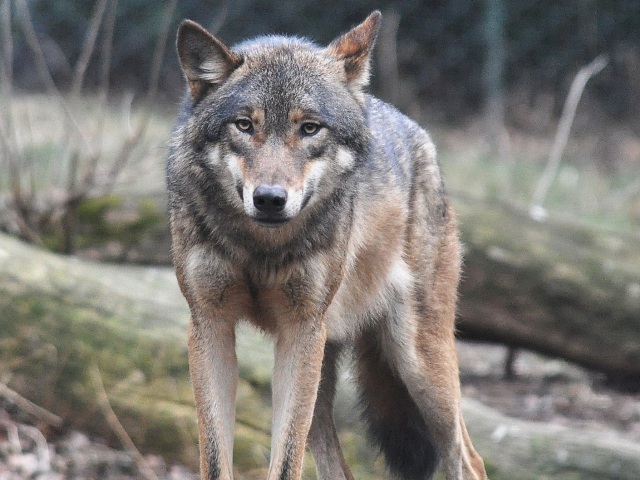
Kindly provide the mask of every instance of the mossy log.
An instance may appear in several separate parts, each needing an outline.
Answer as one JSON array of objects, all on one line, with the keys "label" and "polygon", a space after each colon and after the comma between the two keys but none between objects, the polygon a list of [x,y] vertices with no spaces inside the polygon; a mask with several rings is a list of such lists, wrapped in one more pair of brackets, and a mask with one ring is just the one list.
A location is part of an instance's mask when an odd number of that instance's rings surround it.
[{"label": "mossy log", "polygon": [[[97,264],[48,253],[0,234],[0,378],[19,393],[63,418],[66,424],[100,436],[112,436],[98,402],[92,373],[98,366],[113,409],[136,445],[144,452],[160,453],[170,460],[197,466],[196,430],[185,348],[188,311],[171,269]],[[474,402],[465,402],[464,409],[471,434],[487,464],[493,480],[520,478],[524,480],[546,478],[571,479],[640,479],[640,448],[613,435],[560,429],[552,425],[527,423],[513,420]],[[242,327],[237,338],[241,377],[238,393],[235,463],[239,478],[263,478],[268,458],[270,414],[269,406],[272,353],[270,343],[251,329]],[[341,389],[337,402],[337,415],[345,454],[357,478],[375,480],[388,478],[381,461],[367,444],[354,418],[355,393],[346,383]],[[305,478],[314,478],[313,463],[310,457],[305,466]]]},{"label": "mossy log", "polygon": [[459,330],[462,338],[501,343],[563,358],[593,370],[605,373],[612,380],[630,387],[640,387],[640,236],[624,235],[563,220],[535,221],[523,212],[500,203],[479,202],[457,195],[455,205],[459,216],[465,250],[464,274],[461,285]]}]

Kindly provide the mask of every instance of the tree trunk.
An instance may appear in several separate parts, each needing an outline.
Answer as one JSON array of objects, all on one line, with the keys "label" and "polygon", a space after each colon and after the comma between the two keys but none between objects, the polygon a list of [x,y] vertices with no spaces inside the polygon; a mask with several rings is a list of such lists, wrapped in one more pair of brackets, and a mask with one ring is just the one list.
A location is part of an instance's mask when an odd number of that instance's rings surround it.
[{"label": "tree trunk", "polygon": [[608,375],[612,379],[632,387],[640,385],[640,256],[638,252],[640,237],[616,234],[564,220],[536,222],[522,212],[499,203],[481,203],[458,195],[455,204],[459,215],[465,248],[465,264],[461,292],[459,329],[461,338],[501,343],[563,358]]}]

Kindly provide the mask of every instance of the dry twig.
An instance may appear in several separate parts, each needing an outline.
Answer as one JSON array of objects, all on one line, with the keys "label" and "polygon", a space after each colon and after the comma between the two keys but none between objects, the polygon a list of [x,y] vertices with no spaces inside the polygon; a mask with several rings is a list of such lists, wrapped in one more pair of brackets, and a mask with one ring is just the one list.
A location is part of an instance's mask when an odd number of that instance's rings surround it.
[{"label": "dry twig", "polygon": [[34,58],[35,67],[42,82],[44,83],[48,93],[58,100],[67,119],[71,124],[78,135],[82,140],[88,152],[91,151],[91,145],[88,139],[80,127],[79,124],[68,103],[58,89],[51,75],[41,46],[34,28],[30,12],[26,0],[16,0],[16,6],[18,10],[20,21],[25,38]]},{"label": "dry twig", "polygon": [[98,34],[106,8],[108,0],[99,0],[95,7],[80,55],[75,66],[71,89],[72,94],[76,96],[80,94],[84,81],[87,68],[90,60],[93,53]]},{"label": "dry twig", "polygon": [[112,408],[105,390],[100,371],[96,364],[90,368],[90,373],[96,390],[98,403],[107,422],[122,444],[134,459],[142,475],[148,480],[159,480],[156,474],[148,465],[145,459],[136,447],[134,443],[120,422]]},{"label": "dry twig", "polygon": [[25,398],[3,383],[0,383],[0,395],[14,402],[20,409],[46,423],[59,428],[62,426],[63,422],[62,418],[37,405],[29,400]]},{"label": "dry twig", "polygon": [[8,418],[8,416],[3,415],[3,418],[0,418],[0,422],[5,428],[7,435],[7,439],[9,447],[11,453],[18,453],[18,454],[22,452],[22,448],[19,437],[18,427],[16,423]]},{"label": "dry twig", "polygon": [[[64,96],[55,84],[32,20],[28,2],[24,0],[15,0],[17,19],[34,60],[34,68],[46,91],[62,107],[64,128],[59,146],[55,154],[55,165],[60,174],[49,192],[37,191],[36,172],[33,162],[27,158],[21,159],[10,109],[4,108],[0,115],[0,167],[7,168],[11,199],[7,204],[13,212],[9,223],[24,237],[35,243],[42,244],[41,230],[56,229],[62,234],[61,243],[65,252],[73,253],[78,206],[84,200],[111,194],[138,146],[143,144],[151,116],[144,114],[120,143],[113,157],[106,159],[103,143],[106,119],[105,107],[108,99],[110,63],[118,0],[96,0],[80,55],[75,65],[70,98]],[[99,90],[97,101],[98,118],[92,135],[82,128],[71,100],[79,98],[89,63],[96,50],[96,44],[102,28]],[[168,0],[164,11],[163,20],[155,46],[147,91],[143,102],[151,108],[158,91],[161,69],[167,46],[172,16],[177,6],[177,0]],[[13,49],[10,28],[10,0],[0,0],[1,26],[0,91],[11,93],[11,53]],[[5,94],[8,103],[11,96]]]},{"label": "dry twig", "polygon": [[2,100],[2,118],[0,122],[0,147],[2,151],[2,156],[0,163],[2,168],[2,161],[6,163],[9,174],[11,188],[14,197],[17,201],[21,201],[23,195],[20,181],[19,168],[16,158],[16,151],[15,132],[12,115],[11,102],[13,95],[13,43],[11,25],[11,0],[4,0],[0,6],[0,19],[2,54],[0,58],[0,92]]},{"label": "dry twig", "polygon": [[167,41],[170,31],[171,21],[177,5],[177,0],[170,0],[165,9],[162,29],[155,46],[154,51],[149,85],[147,95],[147,99],[152,102],[157,94],[157,93],[162,63],[166,49]]},{"label": "dry twig", "polygon": [[[11,5],[10,0],[4,0],[0,6],[0,22],[2,29],[2,62],[0,65],[0,81],[3,88],[10,87],[12,86],[13,72],[13,66],[12,62],[13,56],[13,42],[11,28]],[[7,96],[11,94],[10,90],[3,92]]]},{"label": "dry twig", "polygon": [[530,213],[531,217],[537,220],[541,220],[545,218],[546,214],[543,208],[543,204],[546,198],[549,189],[555,177],[565,148],[569,137],[570,130],[574,120],[577,107],[587,82],[592,77],[601,71],[608,64],[608,58],[604,55],[600,55],[589,64],[581,68],[571,84],[570,90],[564,105],[563,110],[551,151],[549,155],[549,159],[541,177],[538,182],[534,193],[530,209]]},{"label": "dry twig", "polygon": [[36,454],[38,461],[37,472],[47,472],[51,470],[51,458],[47,441],[44,435],[38,428],[27,425],[21,425],[17,428],[33,440],[36,446]]},{"label": "dry twig", "polygon": [[[177,0],[170,0],[165,9],[163,21],[163,27],[155,45],[149,84],[146,99],[148,107],[152,105],[157,93],[162,63],[166,49],[170,28],[171,21],[177,4]],[[139,123],[134,131],[123,143],[111,167],[106,176],[106,181],[102,184],[104,194],[110,193],[114,187],[116,182],[131,156],[134,149],[140,142],[147,130],[151,116],[146,114]]]},{"label": "dry twig", "polygon": [[400,80],[397,53],[397,35],[401,17],[397,10],[392,7],[384,12],[384,21],[379,36],[377,61],[380,81],[383,94],[392,104],[397,104],[399,99],[399,86]]}]

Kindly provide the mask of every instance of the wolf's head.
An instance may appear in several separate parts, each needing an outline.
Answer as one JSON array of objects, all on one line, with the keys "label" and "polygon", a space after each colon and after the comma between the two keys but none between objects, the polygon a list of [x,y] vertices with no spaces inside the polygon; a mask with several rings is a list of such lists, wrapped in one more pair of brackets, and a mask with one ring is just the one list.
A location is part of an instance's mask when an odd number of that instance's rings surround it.
[{"label": "wolf's head", "polygon": [[297,216],[305,209],[335,193],[343,177],[354,171],[366,151],[368,140],[364,110],[365,100],[363,89],[368,83],[370,55],[380,23],[381,14],[375,11],[364,22],[323,48],[303,39],[277,36],[263,37],[229,48],[199,25],[187,20],[179,28],[177,40],[178,55],[189,87],[190,114],[186,125],[193,153],[204,167],[215,174],[217,184],[225,190],[225,200],[261,225],[276,226]]}]

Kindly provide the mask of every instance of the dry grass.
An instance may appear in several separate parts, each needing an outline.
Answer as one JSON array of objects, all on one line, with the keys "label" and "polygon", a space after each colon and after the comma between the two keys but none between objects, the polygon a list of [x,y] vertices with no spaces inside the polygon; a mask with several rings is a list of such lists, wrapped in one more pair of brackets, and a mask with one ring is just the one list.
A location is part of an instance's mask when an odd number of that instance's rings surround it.
[{"label": "dry grass", "polygon": [[[166,141],[171,127],[171,114],[161,110],[153,110],[135,105],[137,99],[131,94],[123,94],[110,99],[106,105],[101,105],[96,96],[82,96],[68,101],[75,114],[83,136],[88,139],[88,145],[80,145],[79,156],[90,157],[98,151],[107,161],[97,165],[97,177],[106,179],[111,167],[109,160],[116,158],[124,143],[135,134],[136,127],[143,121],[147,122],[146,131],[132,150],[130,161],[124,165],[114,185],[115,190],[157,190],[164,185],[163,172]],[[15,126],[17,147],[23,171],[33,169],[36,174],[34,180],[39,188],[47,188],[55,190],[64,190],[68,181],[69,149],[65,126],[60,119],[61,115],[57,100],[46,94],[20,96],[13,99],[10,107]],[[8,187],[8,178],[3,177],[0,188],[5,192]]]},{"label": "dry grass", "polygon": [[[557,175],[552,181],[544,207],[549,215],[618,230],[636,229],[640,227],[640,184],[637,173],[640,160],[640,139],[623,128],[607,128],[612,139],[604,139],[601,132],[593,128],[582,130],[570,139],[561,161]],[[553,132],[548,135],[527,133],[513,129],[508,131],[500,156],[492,153],[484,139],[484,131],[480,123],[471,123],[463,128],[437,128],[431,130],[437,145],[448,188],[452,193],[468,194],[480,198],[497,199],[527,210],[532,201],[535,187],[542,174],[552,143]],[[606,147],[606,143],[615,141],[615,150],[612,154]]]}]

